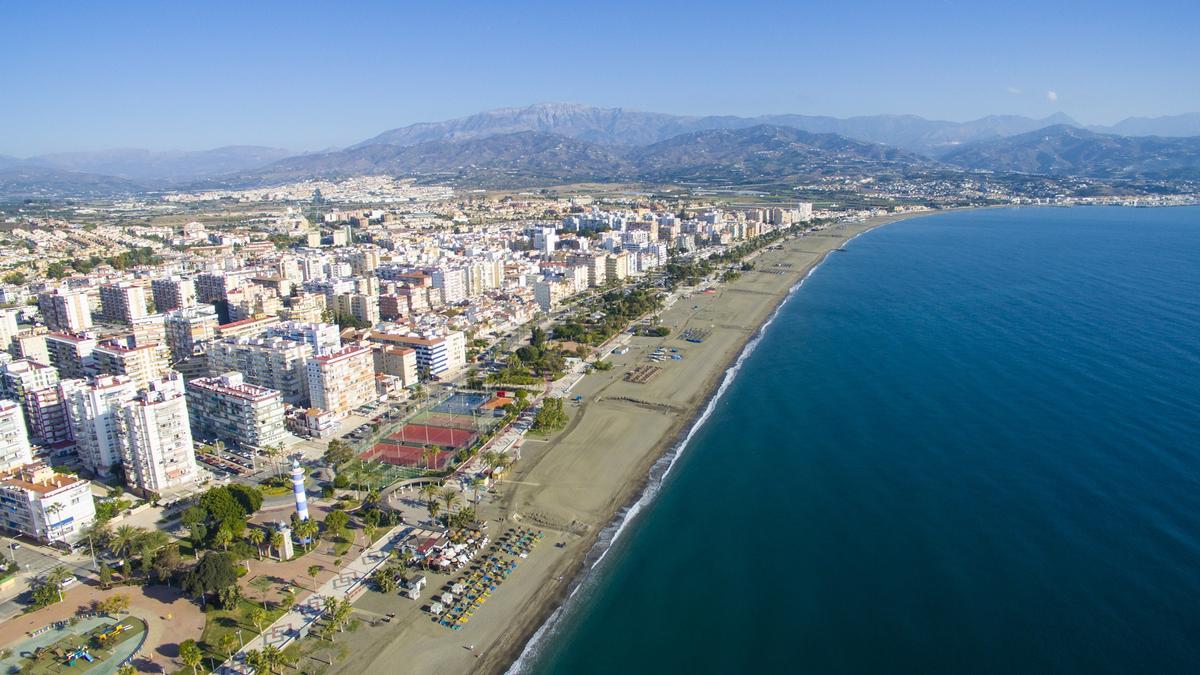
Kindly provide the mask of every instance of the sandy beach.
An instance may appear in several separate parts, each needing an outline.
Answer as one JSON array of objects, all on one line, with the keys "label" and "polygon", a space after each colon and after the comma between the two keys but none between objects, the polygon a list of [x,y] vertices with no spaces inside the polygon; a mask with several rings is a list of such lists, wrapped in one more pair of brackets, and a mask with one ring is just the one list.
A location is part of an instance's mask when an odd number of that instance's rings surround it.
[{"label": "sandy beach", "polygon": [[[452,632],[433,623],[420,609],[447,579],[431,574],[429,589],[420,603],[370,592],[356,606],[367,613],[397,612],[397,621],[349,634],[349,646],[330,672],[504,673],[590,565],[589,553],[602,530],[643,492],[653,463],[683,438],[745,346],[797,282],[845,241],[876,226],[920,214],[906,214],[835,226],[782,242],[783,250],[764,250],[754,259],[756,268],[730,283],[716,285],[713,293],[698,292],[682,297],[661,315],[662,323],[673,330],[667,338],[632,337],[628,353],[611,357],[614,369],[585,376],[571,392],[583,400],[566,405],[571,420],[566,429],[548,438],[529,437],[513,474],[481,505],[480,515],[489,519],[494,537],[511,527],[522,526],[545,530],[546,537],[461,631]],[[624,381],[624,374],[643,364],[661,367],[661,371],[645,384]],[[677,349],[683,360],[648,361],[647,356],[657,348]],[[686,342],[678,334],[688,328],[710,331],[702,343]]]}]

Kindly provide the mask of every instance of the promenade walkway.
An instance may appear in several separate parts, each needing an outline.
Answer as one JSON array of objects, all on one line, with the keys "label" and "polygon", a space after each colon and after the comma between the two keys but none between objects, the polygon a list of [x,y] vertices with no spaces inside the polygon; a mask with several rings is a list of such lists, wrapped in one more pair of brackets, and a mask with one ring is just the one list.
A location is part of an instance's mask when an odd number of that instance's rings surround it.
[{"label": "promenade walkway", "polygon": [[261,650],[266,644],[282,649],[301,636],[320,618],[324,608],[325,598],[330,597],[341,600],[349,597],[352,603],[373,571],[388,561],[392,547],[399,542],[411,526],[399,525],[390,530],[374,544],[361,552],[346,565],[319,587],[315,592],[299,598],[296,605],[267,628],[262,634],[249,641],[215,672],[225,675],[253,673],[253,669],[244,664],[246,653],[252,650]]}]

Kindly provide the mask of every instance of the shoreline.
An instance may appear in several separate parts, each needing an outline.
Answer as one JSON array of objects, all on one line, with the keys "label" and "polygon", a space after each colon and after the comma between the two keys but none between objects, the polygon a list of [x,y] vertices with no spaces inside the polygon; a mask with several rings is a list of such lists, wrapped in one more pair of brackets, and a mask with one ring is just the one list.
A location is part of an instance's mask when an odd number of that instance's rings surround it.
[{"label": "shoreline", "polygon": [[[835,228],[859,226],[854,234],[843,239],[838,246],[829,248],[802,269],[798,278],[778,300],[764,320],[739,347],[732,360],[725,363],[709,377],[705,387],[709,391],[701,404],[675,432],[663,438],[644,464],[643,478],[628,489],[625,504],[616,511],[585,553],[571,563],[578,571],[560,591],[542,599],[541,606],[529,619],[521,622],[520,637],[503,646],[497,645],[493,652],[474,672],[492,674],[508,673],[517,674],[523,659],[537,655],[533,650],[554,634],[554,629],[578,591],[591,579],[592,575],[628,526],[633,525],[645,506],[651,504],[658,491],[647,492],[653,486],[661,486],[695,434],[704,424],[729,385],[735,380],[741,365],[753,352],[762,337],[791,297],[800,290],[805,282],[833,252],[867,232],[891,223],[947,211],[937,210],[873,218],[861,223],[848,223],[831,226],[826,232]],[[655,467],[666,461],[661,474],[656,475]],[[605,541],[601,535],[613,529],[613,535]]]},{"label": "shoreline", "polygon": [[[830,254],[863,233],[887,224],[943,211],[931,211],[883,216],[855,223],[842,223],[782,242],[783,250],[762,249],[752,257],[757,267],[733,282],[713,284],[716,293],[684,296],[661,313],[663,324],[676,328],[668,338],[631,337],[629,354],[609,356],[614,369],[585,376],[571,393],[584,396],[582,403],[568,405],[569,426],[546,439],[528,438],[514,473],[499,486],[497,495],[480,505],[480,512],[498,528],[522,526],[545,530],[548,541],[531,554],[459,636],[431,624],[420,610],[404,611],[412,618],[364,644],[330,672],[362,673],[403,658],[414,673],[510,673],[548,637],[573,598],[622,533],[653,500],[661,484],[736,374],[781,308]],[[643,363],[652,348],[662,345],[678,349],[684,360],[661,363],[662,372],[646,385],[623,382],[623,373]],[[702,344],[685,343],[676,336],[684,326],[703,326],[712,333]]]}]

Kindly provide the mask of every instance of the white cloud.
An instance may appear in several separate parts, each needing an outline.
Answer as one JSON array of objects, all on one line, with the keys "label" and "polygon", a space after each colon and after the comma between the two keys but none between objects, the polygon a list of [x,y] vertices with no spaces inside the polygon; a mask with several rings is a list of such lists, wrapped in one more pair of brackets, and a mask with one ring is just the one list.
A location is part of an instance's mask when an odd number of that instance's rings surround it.
[{"label": "white cloud", "polygon": [[1010,86],[1006,88],[1007,93],[1014,95],[1019,95],[1023,93],[1021,89],[1014,86]]},{"label": "white cloud", "polygon": [[1053,90],[1046,91],[1046,97],[1048,101],[1054,102],[1058,100],[1058,96],[1057,92]]}]

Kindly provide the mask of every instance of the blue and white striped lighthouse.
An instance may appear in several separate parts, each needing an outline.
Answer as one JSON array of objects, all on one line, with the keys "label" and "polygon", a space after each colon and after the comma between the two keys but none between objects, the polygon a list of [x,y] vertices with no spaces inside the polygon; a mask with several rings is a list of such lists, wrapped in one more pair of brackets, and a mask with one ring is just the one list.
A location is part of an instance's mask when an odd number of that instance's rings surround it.
[{"label": "blue and white striped lighthouse", "polygon": [[291,471],[296,511],[298,517],[300,521],[308,520],[309,516],[304,481],[305,473],[298,460],[293,459],[293,466]]}]

